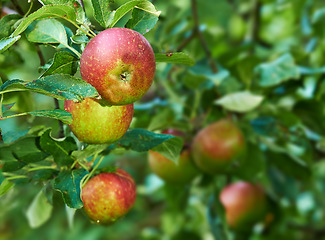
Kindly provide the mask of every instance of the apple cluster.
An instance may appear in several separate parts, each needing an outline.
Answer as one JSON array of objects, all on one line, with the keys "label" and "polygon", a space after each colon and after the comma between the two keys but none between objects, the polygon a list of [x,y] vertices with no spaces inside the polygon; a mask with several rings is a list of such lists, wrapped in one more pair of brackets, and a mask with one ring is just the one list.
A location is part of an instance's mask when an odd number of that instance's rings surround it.
[{"label": "apple cluster", "polygon": [[[76,137],[82,142],[89,144],[109,144],[117,141],[126,133],[133,117],[133,103],[141,98],[148,90],[152,84],[155,72],[155,57],[151,45],[141,34],[133,30],[125,28],[110,28],[101,32],[87,44],[80,58],[80,69],[81,77],[95,88],[100,95],[96,98],[86,98],[80,101],[65,100],[64,109],[72,114],[73,120],[69,127]],[[118,168],[115,172],[98,174],[87,181],[82,189],[81,196],[84,206],[84,211],[91,220],[99,224],[111,224],[126,214],[134,205],[136,197],[136,189],[134,181],[128,173]]]},{"label": "apple cluster", "polygon": [[[161,133],[182,137],[185,143],[179,159],[177,163],[171,161],[159,153],[153,151],[149,151],[148,156],[149,165],[152,171],[167,183],[176,184],[185,184],[189,183],[197,176],[201,173],[210,175],[219,174],[226,174],[228,170],[232,167],[233,163],[245,153],[246,147],[244,136],[240,129],[236,126],[234,122],[228,119],[222,119],[212,123],[202,129],[195,134],[192,140],[186,142],[185,133],[175,129],[167,129]],[[248,229],[258,222],[264,221],[267,216],[269,202],[266,195],[261,186],[248,182],[244,182],[240,181],[226,186],[220,193],[220,202],[224,205],[227,223],[232,229],[239,230]]]},{"label": "apple cluster", "polygon": [[116,141],[123,136],[129,127],[133,116],[133,103],[141,98],[149,89],[153,81],[156,67],[154,53],[150,44],[141,34],[133,30],[125,28],[110,28],[101,32],[87,44],[80,58],[80,71],[82,79],[89,83],[96,89],[99,94],[98,98],[86,98],[79,102],[68,100],[65,103],[65,110],[71,113],[73,117],[73,121],[70,125],[71,130],[80,141],[91,144],[98,144],[111,143]]}]

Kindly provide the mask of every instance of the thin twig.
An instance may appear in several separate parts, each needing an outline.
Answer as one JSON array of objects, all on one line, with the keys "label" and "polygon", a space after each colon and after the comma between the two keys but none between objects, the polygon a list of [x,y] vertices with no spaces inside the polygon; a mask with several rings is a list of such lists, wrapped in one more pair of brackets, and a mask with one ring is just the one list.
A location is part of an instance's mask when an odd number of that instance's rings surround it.
[{"label": "thin twig", "polygon": [[177,49],[177,52],[179,52],[183,50],[197,35],[197,31],[193,30],[190,36],[183,41]]},{"label": "thin twig", "polygon": [[212,72],[217,73],[218,71],[217,65],[216,64],[213,59],[210,49],[209,49],[205,39],[203,35],[200,31],[199,26],[199,21],[197,9],[197,4],[196,0],[191,0],[192,5],[192,11],[194,22],[194,30],[198,35],[200,41],[207,57],[208,59],[209,64],[212,71]]}]

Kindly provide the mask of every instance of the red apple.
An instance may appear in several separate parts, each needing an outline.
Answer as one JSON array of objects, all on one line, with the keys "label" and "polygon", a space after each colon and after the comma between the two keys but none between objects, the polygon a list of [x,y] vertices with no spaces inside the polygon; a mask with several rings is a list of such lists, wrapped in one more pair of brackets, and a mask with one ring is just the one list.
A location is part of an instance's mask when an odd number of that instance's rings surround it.
[{"label": "red apple", "polygon": [[81,196],[84,205],[83,209],[89,218],[97,223],[106,225],[111,224],[126,214],[134,205],[136,198],[136,186],[132,177],[125,171],[121,169],[117,169],[115,172],[109,173],[101,173],[91,178],[82,189]]},{"label": "red apple", "polygon": [[123,105],[133,103],[142,97],[148,90],[152,84],[155,72],[155,57],[151,46],[147,40],[139,33],[133,30],[125,28],[111,28],[103,31],[91,40],[86,46],[82,54],[80,61],[80,70],[82,78],[96,88],[100,95],[112,105]]},{"label": "red apple", "polygon": [[[190,150],[186,145],[182,151],[177,163],[174,162],[165,157],[158,152],[155,152],[151,150],[148,153],[149,166],[153,172],[166,182],[174,184],[185,184],[190,182],[192,179],[200,173],[192,161]],[[182,137],[186,134],[178,130],[173,129],[169,129],[161,133]]]},{"label": "red apple", "polygon": [[210,174],[220,173],[224,172],[229,165],[239,156],[244,152],[245,146],[244,138],[241,132],[237,126],[229,120],[220,120],[209,125],[198,132],[194,138],[192,144],[192,153],[194,161],[198,167],[203,171]]},{"label": "red apple", "polygon": [[257,223],[265,220],[267,215],[268,207],[268,202],[267,197],[264,191],[261,186],[257,185],[247,182],[237,182],[227,186],[221,191],[220,196],[220,200],[223,205],[225,209],[226,216],[226,220],[229,226],[234,229],[241,230],[246,230],[252,226]]},{"label": "red apple", "polygon": [[113,143],[122,137],[128,129],[133,116],[133,104],[118,106],[111,106],[106,101],[93,98],[86,98],[80,102],[75,102],[72,100],[67,100],[66,99],[64,109],[72,114],[73,118],[73,122],[69,125],[72,131],[80,141],[91,144],[96,144]]}]

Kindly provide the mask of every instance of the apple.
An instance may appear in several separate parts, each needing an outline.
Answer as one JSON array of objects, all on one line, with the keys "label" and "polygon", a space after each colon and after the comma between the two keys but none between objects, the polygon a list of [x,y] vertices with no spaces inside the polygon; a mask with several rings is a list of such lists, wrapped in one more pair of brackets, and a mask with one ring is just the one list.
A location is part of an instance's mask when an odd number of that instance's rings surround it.
[{"label": "apple", "polygon": [[227,169],[232,162],[244,152],[245,148],[245,143],[244,138],[241,132],[237,126],[231,121],[226,119],[224,119],[213,123],[200,130],[195,136],[192,142],[192,151],[193,159],[199,169],[209,174],[222,173]]},{"label": "apple", "polygon": [[108,225],[113,223],[125,215],[134,205],[136,198],[136,186],[132,177],[125,171],[121,169],[117,169],[115,172],[105,173],[100,173],[89,180],[84,186],[81,192],[81,198],[84,204],[83,208],[87,216],[93,221],[99,224]]},{"label": "apple", "polygon": [[110,28],[101,32],[87,44],[81,56],[80,63],[80,71],[82,79],[86,81],[96,88],[99,94],[112,105],[124,105],[132,103],[141,98],[149,89],[153,81],[156,66],[154,53],[150,44],[141,34],[133,30],[125,28]]},{"label": "apple", "polygon": [[231,228],[239,230],[246,230],[252,227],[253,225],[266,219],[268,211],[268,203],[267,196],[262,187],[251,183],[247,182],[240,181],[232,184],[230,184],[223,189],[220,194],[220,200],[223,205],[225,209],[226,219],[227,223]]},{"label": "apple", "polygon": [[[148,155],[148,159],[149,165],[153,173],[157,175],[163,180],[168,183],[177,184],[185,184],[190,182],[193,178],[199,174],[199,170],[196,167],[192,161],[190,148],[185,144],[184,148],[181,153],[177,163],[174,162],[165,157],[158,152],[153,151],[149,149]],[[164,134],[168,134],[176,136],[182,137],[186,134],[178,130],[174,129],[169,129],[162,132]]]},{"label": "apple", "polygon": [[69,125],[72,131],[80,141],[90,144],[96,144],[113,143],[122,137],[128,129],[133,116],[133,104],[118,106],[111,106],[104,99],[86,98],[80,102],[75,102],[72,100],[65,100],[64,109],[72,114],[73,118],[72,124]]}]

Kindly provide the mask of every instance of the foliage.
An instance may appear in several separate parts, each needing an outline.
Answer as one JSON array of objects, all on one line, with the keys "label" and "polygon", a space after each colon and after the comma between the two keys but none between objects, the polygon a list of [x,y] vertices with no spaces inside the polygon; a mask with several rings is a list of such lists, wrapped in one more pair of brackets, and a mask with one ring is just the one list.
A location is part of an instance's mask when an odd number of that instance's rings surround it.
[{"label": "foliage", "polygon": [[[223,240],[240,239],[264,240],[273,239],[325,239],[323,228],[325,222],[324,187],[325,118],[324,49],[324,31],[325,5],[322,1],[302,0],[273,1],[269,0],[244,1],[234,0],[203,1],[91,0],[84,1],[41,0],[37,1],[1,1],[0,38],[0,161],[0,239],[29,239],[43,236],[47,239],[107,239],[167,239],[219,239]],[[99,95],[95,89],[80,78],[79,59],[86,44],[99,32],[110,27],[127,27],[144,34],[152,46],[156,56],[156,70],[155,81],[145,96],[134,105],[134,117],[129,130],[120,140],[110,145],[88,145],[78,141],[66,125],[72,122],[72,115],[62,109],[65,98],[78,100]],[[237,159],[226,174],[214,175],[201,174],[192,183],[185,186],[174,186],[163,182],[149,171],[146,152],[151,149],[176,162],[183,147],[205,126],[223,118],[229,118],[239,126],[246,138],[247,148],[245,155]],[[112,166],[119,166],[128,171],[136,180],[138,196],[134,209],[122,220],[109,227],[93,226],[83,214],[80,193],[82,185],[96,170],[101,171]],[[219,193],[228,184],[239,180],[262,184],[272,204],[266,221],[244,232],[237,232],[227,226],[224,210],[219,199]],[[160,133],[167,128],[179,129],[189,134],[186,139]],[[7,15],[8,8],[16,12]]]}]

